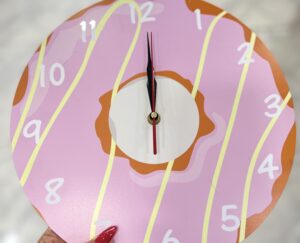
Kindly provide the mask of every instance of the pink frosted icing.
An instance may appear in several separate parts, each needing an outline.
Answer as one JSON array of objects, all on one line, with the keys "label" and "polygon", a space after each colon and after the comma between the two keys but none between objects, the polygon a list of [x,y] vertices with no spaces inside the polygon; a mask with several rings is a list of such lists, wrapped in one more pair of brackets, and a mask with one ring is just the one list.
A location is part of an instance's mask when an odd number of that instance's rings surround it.
[{"label": "pink frosted icing", "polygon": [[[57,119],[39,153],[34,167],[24,189],[34,206],[39,210],[50,227],[68,242],[87,242],[93,213],[109,156],[102,151],[100,143],[95,131],[95,121],[101,110],[98,98],[111,89],[134,34],[136,25],[131,25],[128,6],[124,6],[110,19],[99,40],[79,85]],[[214,131],[197,142],[188,168],[182,172],[172,172],[170,180],[152,233],[151,242],[161,242],[167,230],[171,229],[174,236],[182,242],[200,242],[204,215],[210,184],[220,151],[243,66],[237,64],[242,55],[236,48],[245,42],[243,28],[235,22],[223,18],[217,25],[212,35],[200,88],[205,97],[205,111],[217,126]],[[258,142],[270,119],[263,115],[266,110],[264,99],[271,94],[278,92],[269,63],[254,52],[255,63],[251,64],[240,104],[236,121],[216,191],[209,229],[209,242],[236,242],[237,232],[228,233],[222,230],[221,212],[222,206],[230,204],[237,205],[236,215],[240,216],[245,179],[251,157]],[[194,13],[187,8],[185,1],[173,1],[161,0],[155,2],[154,14],[158,22],[143,23],[141,34],[133,55],[123,78],[125,80],[145,70],[146,64],[145,38],[147,30],[155,33],[155,55],[157,71],[171,70],[194,82],[205,33],[214,16],[202,15],[203,28],[201,32],[197,29]],[[130,166],[126,159],[116,157],[99,219],[108,221],[120,227],[115,242],[130,243],[138,243],[142,242],[162,178],[162,172],[155,172],[149,175],[138,175]],[[35,95],[33,104],[26,120],[40,119],[44,128],[79,69],[87,48],[87,43],[82,43],[79,24],[83,20],[99,20],[109,6],[92,8],[78,19],[67,21],[54,31],[47,47],[44,63],[48,67],[52,64],[58,62],[64,65],[66,72],[66,80],[61,87],[50,86],[47,78],[45,88],[39,87]],[[266,142],[259,156],[257,167],[270,152],[275,155],[275,164],[281,168],[281,153],[283,145],[294,123],[294,110],[287,106]],[[248,217],[261,212],[272,202],[272,190],[275,180],[270,180],[266,176],[254,173],[250,197]],[[20,177],[35,145],[33,140],[21,136],[14,153],[14,158],[17,172]],[[66,183],[58,190],[62,200],[58,205],[48,205],[45,201],[46,194],[45,185],[48,180],[62,176]],[[29,83],[25,97],[12,111],[11,134],[15,130],[25,103],[35,70],[38,54],[34,54],[29,63]],[[274,174],[279,178],[282,169]],[[100,226],[96,229],[100,233],[104,228]]]}]

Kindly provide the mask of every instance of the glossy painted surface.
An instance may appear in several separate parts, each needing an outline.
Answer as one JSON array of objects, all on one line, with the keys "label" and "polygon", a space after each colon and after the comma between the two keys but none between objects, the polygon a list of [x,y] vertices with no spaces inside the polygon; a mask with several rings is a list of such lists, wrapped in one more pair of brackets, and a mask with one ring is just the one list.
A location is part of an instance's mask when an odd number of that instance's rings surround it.
[{"label": "glossy painted surface", "polygon": [[[203,222],[209,226],[208,242],[214,242],[226,239],[226,242],[235,242],[239,234],[238,229],[226,233],[221,226],[229,221],[222,222],[222,208],[235,204],[237,209],[229,212],[239,219],[244,203],[243,199],[246,179],[249,174],[249,164],[259,141],[273,119],[264,114],[270,112],[264,100],[274,94],[280,97],[279,104],[286,98],[279,86],[269,64],[273,59],[265,59],[254,50],[252,57],[255,62],[250,64],[238,65],[243,53],[236,50],[249,39],[245,40],[244,29],[236,22],[225,17],[218,20],[211,37],[199,88],[205,99],[203,103],[207,117],[214,123],[214,128],[195,142],[187,167],[180,171],[171,172],[151,235],[151,242],[162,242],[169,237],[175,237],[181,242],[185,240],[196,243],[201,237],[201,228],[205,229]],[[77,86],[51,128],[34,161],[34,165],[24,183],[25,189],[33,204],[41,213],[48,224],[64,238],[73,242],[86,240],[89,235],[98,195],[110,156],[102,147],[110,139],[96,132],[94,126],[105,127],[97,118],[102,111],[98,99],[111,91],[137,26],[130,23],[130,7],[122,6],[109,20],[95,47],[86,69]],[[171,5],[168,1],[155,1],[153,15],[157,18],[155,22],[144,23],[133,53],[121,81],[125,81],[144,71],[146,62],[144,45],[146,32],[150,30],[156,33],[158,54],[157,71],[167,71],[174,72],[190,82],[195,87],[199,58],[203,52],[203,42],[216,16],[207,14],[202,14],[202,30],[198,30],[194,12],[187,8],[187,3],[183,1]],[[115,240],[122,242],[142,242],[149,227],[149,221],[165,172],[160,170],[145,174],[133,167],[126,156],[115,156],[108,186],[104,197],[98,220],[108,220],[122,229]],[[44,62],[47,77],[47,68],[54,63],[63,63],[66,78],[61,86],[53,86],[45,78],[45,87],[38,87],[24,125],[33,120],[41,120],[41,134],[74,79],[87,50],[88,42],[82,42],[80,23],[92,19],[99,20],[105,11],[109,9],[111,5],[103,7],[97,6],[87,11],[80,17],[67,21],[52,34],[45,50]],[[281,191],[276,195],[272,195],[273,188],[284,173],[284,169],[289,170],[290,158],[286,164],[281,152],[294,123],[294,114],[291,105],[286,106],[260,150],[252,180],[247,218],[260,213],[270,206]],[[36,146],[35,139],[30,139],[20,136],[14,155],[18,174],[22,178],[32,152]],[[15,131],[33,82],[37,59],[40,53],[36,53],[28,64],[28,85],[24,96],[14,107],[12,117],[12,137]],[[47,204],[47,182],[59,177],[59,203],[52,205]],[[281,169],[274,171],[274,178],[270,179],[267,173],[256,173],[261,163],[271,152],[275,156],[274,165]],[[211,184],[212,178],[218,179],[213,191],[214,197],[209,218],[204,213],[209,204],[208,195],[212,195]],[[243,87],[235,116],[232,112],[239,88]],[[233,116],[235,122],[226,147],[226,135]],[[250,66],[242,87],[241,82],[245,66]],[[222,162],[220,178],[216,178],[216,170],[221,160]],[[263,53],[269,53],[259,42],[259,49],[263,49]],[[291,148],[295,140],[291,135]],[[278,184],[284,184],[287,178]],[[190,235],[191,226],[194,233]],[[224,148],[226,153],[221,157]],[[189,227],[184,227],[188,221]],[[96,230],[101,231],[101,225]]]}]

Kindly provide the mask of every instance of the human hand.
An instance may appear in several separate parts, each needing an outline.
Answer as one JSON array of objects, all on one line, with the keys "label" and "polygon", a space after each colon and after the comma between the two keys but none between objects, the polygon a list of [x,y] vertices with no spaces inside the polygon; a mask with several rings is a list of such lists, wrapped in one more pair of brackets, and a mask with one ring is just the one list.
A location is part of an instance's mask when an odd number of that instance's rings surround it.
[{"label": "human hand", "polygon": [[[117,227],[116,226],[112,226],[103,232],[94,240],[87,242],[90,243],[109,243],[113,238],[117,231]],[[59,237],[56,233],[49,228],[48,228],[44,234],[41,237],[38,242],[39,243],[67,243]]]}]

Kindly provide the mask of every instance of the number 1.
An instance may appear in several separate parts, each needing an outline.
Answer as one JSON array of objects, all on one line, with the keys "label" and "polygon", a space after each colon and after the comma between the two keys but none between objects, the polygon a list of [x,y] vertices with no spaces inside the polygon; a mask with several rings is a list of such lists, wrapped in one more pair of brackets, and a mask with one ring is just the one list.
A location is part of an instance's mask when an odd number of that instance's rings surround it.
[{"label": "number 1", "polygon": [[201,10],[199,9],[197,9],[193,12],[195,12],[196,18],[196,22],[198,30],[202,30],[202,25]]}]

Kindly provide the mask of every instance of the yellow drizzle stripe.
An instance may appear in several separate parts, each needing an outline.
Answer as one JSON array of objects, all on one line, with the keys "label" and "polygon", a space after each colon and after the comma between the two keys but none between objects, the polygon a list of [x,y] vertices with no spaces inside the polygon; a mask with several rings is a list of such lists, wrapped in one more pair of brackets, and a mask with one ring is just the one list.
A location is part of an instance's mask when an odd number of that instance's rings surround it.
[{"label": "yellow drizzle stripe", "polygon": [[169,179],[174,163],[174,160],[173,160],[169,162],[164,175],[159,191],[158,195],[155,202],[154,206],[147,229],[143,243],[148,243],[150,240],[151,235],[154,225],[155,221],[157,217],[160,206],[166,189]]},{"label": "yellow drizzle stripe", "polygon": [[103,203],[103,201],[107,187],[108,183],[109,182],[115,156],[116,144],[112,137],[111,139],[111,145],[109,159],[105,173],[101,187],[97,201],[96,206],[94,210],[91,224],[90,229],[90,238],[91,240],[95,238],[96,236],[96,223],[100,213]]},{"label": "yellow drizzle stripe", "polygon": [[[205,61],[209,45],[210,40],[214,29],[219,20],[225,15],[228,13],[224,11],[217,16],[215,18],[210,25],[207,31],[205,39],[203,45],[196,77],[191,95],[195,100],[195,98],[197,94],[202,76]],[[144,239],[144,243],[148,243],[150,240],[153,229],[160,207],[168,182],[174,164],[174,160],[169,162],[166,170],[164,176],[160,189],[158,193],[150,219],[147,228],[146,234]]]},{"label": "yellow drizzle stripe", "polygon": [[[225,136],[219,156],[213,177],[211,186],[206,207],[204,220],[203,224],[202,235],[202,243],[207,243],[209,226],[211,214],[212,209],[215,195],[216,188],[218,183],[222,168],[224,160],[230,140],[238,110],[240,101],[250,64],[248,63],[244,65],[239,84],[238,88],[234,102],[230,118]],[[252,47],[247,56],[247,60],[251,60],[252,55],[256,39],[256,34],[252,33],[251,39],[250,43]]]},{"label": "yellow drizzle stripe", "polygon": [[34,149],[28,162],[26,166],[20,181],[21,185],[23,186],[25,185],[33,167],[36,160],[38,154],[49,132],[66,103],[67,103],[73,92],[79,83],[85,71],[97,41],[109,18],[117,8],[125,4],[133,2],[130,0],[123,0],[117,2],[110,7],[107,11],[97,26],[95,33],[97,34],[95,40],[90,41],[89,45],[87,49],[86,54],[82,63],[75,77],[70,86],[66,92],[60,103],[50,119],[41,136],[39,142]]},{"label": "yellow drizzle stripe", "polygon": [[192,96],[195,98],[197,94],[202,76],[203,72],[208,49],[211,37],[214,29],[218,22],[223,16],[227,14],[227,13],[228,12],[224,11],[217,15],[211,23],[207,31],[204,41],[200,58],[199,65],[197,72],[196,77],[194,84],[194,86],[192,92]]},{"label": "yellow drizzle stripe", "polygon": [[283,111],[292,97],[290,91],[281,105],[281,113],[278,115],[272,118],[257,145],[251,160],[248,170],[248,172],[245,185],[244,192],[243,200],[241,218],[241,224],[240,228],[239,241],[240,242],[244,240],[246,236],[246,228],[249,198],[252,180],[254,172],[255,166],[261,151],[265,143],[273,128],[274,127]]},{"label": "yellow drizzle stripe", "polygon": [[14,151],[16,147],[18,141],[23,127],[27,116],[29,111],[36,91],[38,86],[41,72],[41,67],[45,55],[45,51],[47,43],[47,39],[45,40],[44,40],[40,48],[38,60],[36,66],[34,77],[30,91],[21,116],[16,129],[15,133],[13,137],[11,147],[12,145],[12,151]]},{"label": "yellow drizzle stripe", "polygon": [[[103,203],[105,194],[110,178],[114,160],[115,156],[116,144],[112,137],[111,139],[111,145],[109,159],[103,180],[100,190],[95,209],[94,210],[90,230],[90,239],[94,239],[96,236],[96,222],[99,216]],[[125,4],[129,4],[129,3],[133,4],[138,15],[138,22],[136,31],[132,42],[130,46],[126,56],[120,70],[114,85],[111,99],[111,103],[117,93],[122,79],[131,57],[137,42],[141,29],[141,24],[142,14],[139,7],[134,0],[127,0],[123,1],[116,2],[116,8],[120,7]]]}]

